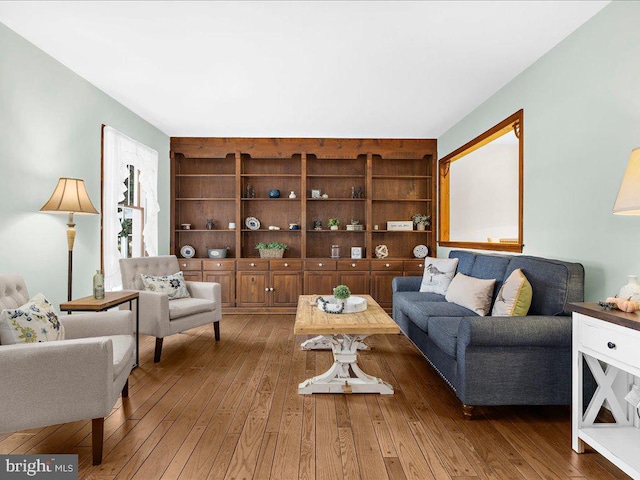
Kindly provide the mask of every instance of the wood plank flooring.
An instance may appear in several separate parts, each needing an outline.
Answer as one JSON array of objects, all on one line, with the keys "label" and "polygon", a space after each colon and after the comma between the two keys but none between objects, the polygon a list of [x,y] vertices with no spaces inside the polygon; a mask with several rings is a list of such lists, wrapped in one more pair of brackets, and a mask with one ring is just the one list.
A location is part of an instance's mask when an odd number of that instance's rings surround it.
[{"label": "wood plank flooring", "polygon": [[395,388],[395,395],[297,395],[298,382],[324,371],[333,363],[330,351],[300,351],[299,344],[308,337],[293,336],[293,315],[225,315],[221,323],[222,340],[214,342],[212,325],[165,338],[161,364],[153,364],[154,338],[141,336],[141,365],[130,376],[130,398],[118,401],[105,423],[104,459],[101,466],[91,466],[91,420],[0,435],[0,454],[73,453],[79,454],[79,479],[193,480],[198,479],[306,479],[473,480],[488,479],[608,480],[629,478],[595,451],[580,456],[571,450],[569,407],[490,407],[477,409],[477,419],[464,421],[460,401],[404,335],[380,335],[367,338],[372,350],[359,353],[362,370],[390,382]]}]

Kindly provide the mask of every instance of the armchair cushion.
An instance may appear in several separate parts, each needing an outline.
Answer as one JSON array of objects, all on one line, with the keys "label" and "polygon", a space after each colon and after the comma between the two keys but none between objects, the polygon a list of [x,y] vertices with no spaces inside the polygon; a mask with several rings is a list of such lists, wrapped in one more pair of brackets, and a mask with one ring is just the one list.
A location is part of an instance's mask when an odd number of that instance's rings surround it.
[{"label": "armchair cushion", "polygon": [[131,361],[135,352],[135,343],[131,335],[113,335],[113,336],[106,337],[112,340],[113,348],[113,379],[115,380],[118,376],[122,374],[126,367],[129,372],[132,368]]},{"label": "armchair cushion", "polygon": [[141,275],[145,290],[167,294],[170,300],[190,297],[182,272],[178,271],[177,273],[168,275],[153,276],[142,273]]},{"label": "armchair cushion", "polygon": [[169,301],[169,317],[171,321],[183,317],[206,312],[211,312],[215,310],[216,305],[214,301],[197,298],[182,298]]},{"label": "armchair cushion", "polygon": [[64,340],[64,328],[60,323],[55,309],[51,303],[47,301],[43,294],[39,293],[25,304],[17,308],[3,310],[0,316],[0,343],[4,345],[23,343],[33,343],[58,340]]}]

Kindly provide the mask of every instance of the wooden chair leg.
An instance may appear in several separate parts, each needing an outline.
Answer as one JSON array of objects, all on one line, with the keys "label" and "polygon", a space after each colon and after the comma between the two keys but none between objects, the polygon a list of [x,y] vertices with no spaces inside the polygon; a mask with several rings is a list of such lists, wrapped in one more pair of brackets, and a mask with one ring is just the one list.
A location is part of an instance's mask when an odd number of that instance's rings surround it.
[{"label": "wooden chair leg", "polygon": [[102,460],[103,450],[103,440],[104,422],[104,418],[96,418],[92,420],[92,443],[93,465],[97,465],[101,464]]},{"label": "wooden chair leg", "polygon": [[214,330],[215,340],[218,341],[220,340],[220,330],[219,321],[215,321],[217,322],[214,322]]},{"label": "wooden chair leg", "polygon": [[473,414],[475,409],[475,406],[463,404],[463,413],[464,417],[466,420],[470,420],[473,418]]},{"label": "wooden chair leg", "polygon": [[163,342],[163,338],[156,338],[155,352],[154,357],[154,363],[156,363],[160,362],[161,355]]},{"label": "wooden chair leg", "polygon": [[123,398],[127,398],[129,395],[128,382],[128,378],[122,390],[122,396]]}]

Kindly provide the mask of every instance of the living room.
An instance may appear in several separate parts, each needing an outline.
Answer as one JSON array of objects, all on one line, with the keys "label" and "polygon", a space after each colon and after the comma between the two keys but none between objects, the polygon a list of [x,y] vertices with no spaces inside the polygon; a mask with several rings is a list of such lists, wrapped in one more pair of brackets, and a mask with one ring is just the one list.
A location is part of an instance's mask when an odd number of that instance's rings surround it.
[{"label": "living room", "polygon": [[[639,74],[640,35],[634,21],[640,17],[640,3],[631,1],[604,2],[587,20],[541,56],[467,110],[451,114],[450,126],[440,133],[430,135],[418,125],[407,131],[381,127],[377,131],[360,129],[325,135],[326,130],[286,131],[228,129],[206,135],[212,137],[300,137],[437,138],[437,155],[440,159],[520,109],[524,110],[525,135],[523,236],[524,254],[581,263],[585,270],[585,301],[595,302],[616,294],[629,276],[640,270],[637,248],[640,235],[636,218],[611,214],[631,150],[640,146],[640,94],[636,85]],[[170,254],[171,208],[170,137],[206,136],[194,131],[167,131],[146,120],[143,106],[137,114],[34,45],[37,41],[12,30],[12,3],[0,5],[0,123],[3,133],[0,148],[4,186],[0,194],[2,214],[0,271],[22,274],[32,294],[43,292],[56,307],[67,299],[67,259],[63,217],[38,213],[61,176],[83,178],[89,195],[100,212],[101,182],[101,126],[107,124],[158,152],[159,254]],[[524,478],[582,476],[586,478],[625,478],[618,469],[592,453],[581,458],[570,450],[570,411],[481,410],[479,420],[508,419],[497,427],[461,425],[451,418],[461,416],[455,397],[415,349],[408,368],[446,401],[436,409],[445,419],[413,411],[402,411],[409,419],[405,424],[385,405],[362,395],[334,401],[339,428],[349,424],[356,435],[355,419],[368,409],[379,416],[376,421],[398,429],[387,439],[395,451],[384,458],[399,459],[383,462],[388,478],[400,473],[411,477],[410,458],[399,455],[398,438],[419,438],[428,418],[432,427],[459,433],[462,445],[453,446],[456,434],[445,434],[448,441],[430,452],[416,450],[420,464],[435,465],[429,455],[441,456],[444,444],[453,448],[452,458],[430,474],[435,478],[476,477]],[[160,444],[173,459],[183,444],[171,445],[165,433],[180,413],[176,410],[141,436],[117,447],[116,437],[127,439],[124,431],[105,437],[105,458],[102,471],[90,466],[90,422],[40,435],[54,435],[48,441],[29,432],[14,435],[0,434],[0,453],[80,453],[81,474],[132,478],[145,463],[137,478],[171,477],[175,470],[160,471],[157,477],[145,476],[161,453]],[[162,387],[178,396],[162,375],[178,376],[204,368],[196,352],[214,343],[212,327],[210,332],[166,342],[161,363],[153,364],[153,337],[140,338],[141,366],[131,374],[131,406],[134,410],[155,394],[145,396],[144,384],[157,385],[155,401],[160,403]],[[221,348],[226,338],[237,338],[237,352],[225,348],[220,365],[237,371],[239,384],[267,382],[267,378],[251,376],[251,366],[273,358],[250,353],[250,338],[260,343],[286,326],[276,322],[268,332],[252,327],[252,337],[240,338],[247,324],[266,321],[269,315],[244,316],[232,314],[223,316]],[[101,262],[100,215],[76,217],[77,236],[74,249],[73,298],[92,294],[91,279]],[[294,425],[305,416],[329,409],[327,396],[315,397],[317,411],[295,397],[283,400],[295,405],[290,416]],[[278,433],[270,423],[264,442],[252,455],[263,458],[266,452],[288,453],[286,448],[277,444]],[[237,418],[219,453],[235,460],[235,442],[244,431]],[[297,350],[292,372],[302,379],[319,365]],[[335,470],[315,470],[315,478],[357,478],[348,474],[353,464],[337,465]],[[383,352],[398,347],[409,356],[414,346],[382,336],[375,344]],[[528,450],[526,438],[537,431],[550,442],[538,451]],[[420,391],[408,389],[411,379],[394,371],[407,391],[401,402],[417,401]],[[338,452],[361,452],[357,438],[333,445]],[[481,444],[485,435],[497,442],[503,452],[482,451]],[[334,454],[330,448],[316,447],[316,467]],[[127,454],[124,445],[135,449],[126,461],[118,461],[122,470],[109,469],[113,458]],[[536,455],[550,455],[563,466],[557,470],[535,459]],[[148,404],[125,424],[130,429],[154,407]],[[354,462],[363,479],[365,475],[366,456]],[[432,256],[447,257],[451,249],[439,246]],[[244,355],[245,367],[233,366],[233,355]],[[188,436],[174,437],[197,442],[194,431]],[[513,443],[497,439],[494,428]],[[256,118],[268,125],[271,114]],[[281,465],[279,472],[298,477]],[[414,92],[417,104],[423,105],[419,92]],[[56,451],[55,441],[64,446],[64,452]],[[366,366],[378,371],[377,360]],[[259,465],[249,476],[259,477]],[[212,471],[212,477],[228,473]],[[186,360],[190,368],[180,368]],[[327,126],[330,115],[322,118]],[[448,477],[437,476],[446,470]]]}]

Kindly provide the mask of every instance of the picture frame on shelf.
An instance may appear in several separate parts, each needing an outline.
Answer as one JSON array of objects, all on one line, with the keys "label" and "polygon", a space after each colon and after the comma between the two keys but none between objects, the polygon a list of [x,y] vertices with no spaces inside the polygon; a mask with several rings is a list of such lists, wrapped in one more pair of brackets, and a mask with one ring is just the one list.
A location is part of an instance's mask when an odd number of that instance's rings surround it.
[{"label": "picture frame on shelf", "polygon": [[311,198],[315,199],[319,199],[322,198],[320,189],[312,189],[311,192]]},{"label": "picture frame on shelf", "polygon": [[357,247],[351,247],[351,258],[354,259],[362,259],[363,257],[363,248],[359,246]]}]

